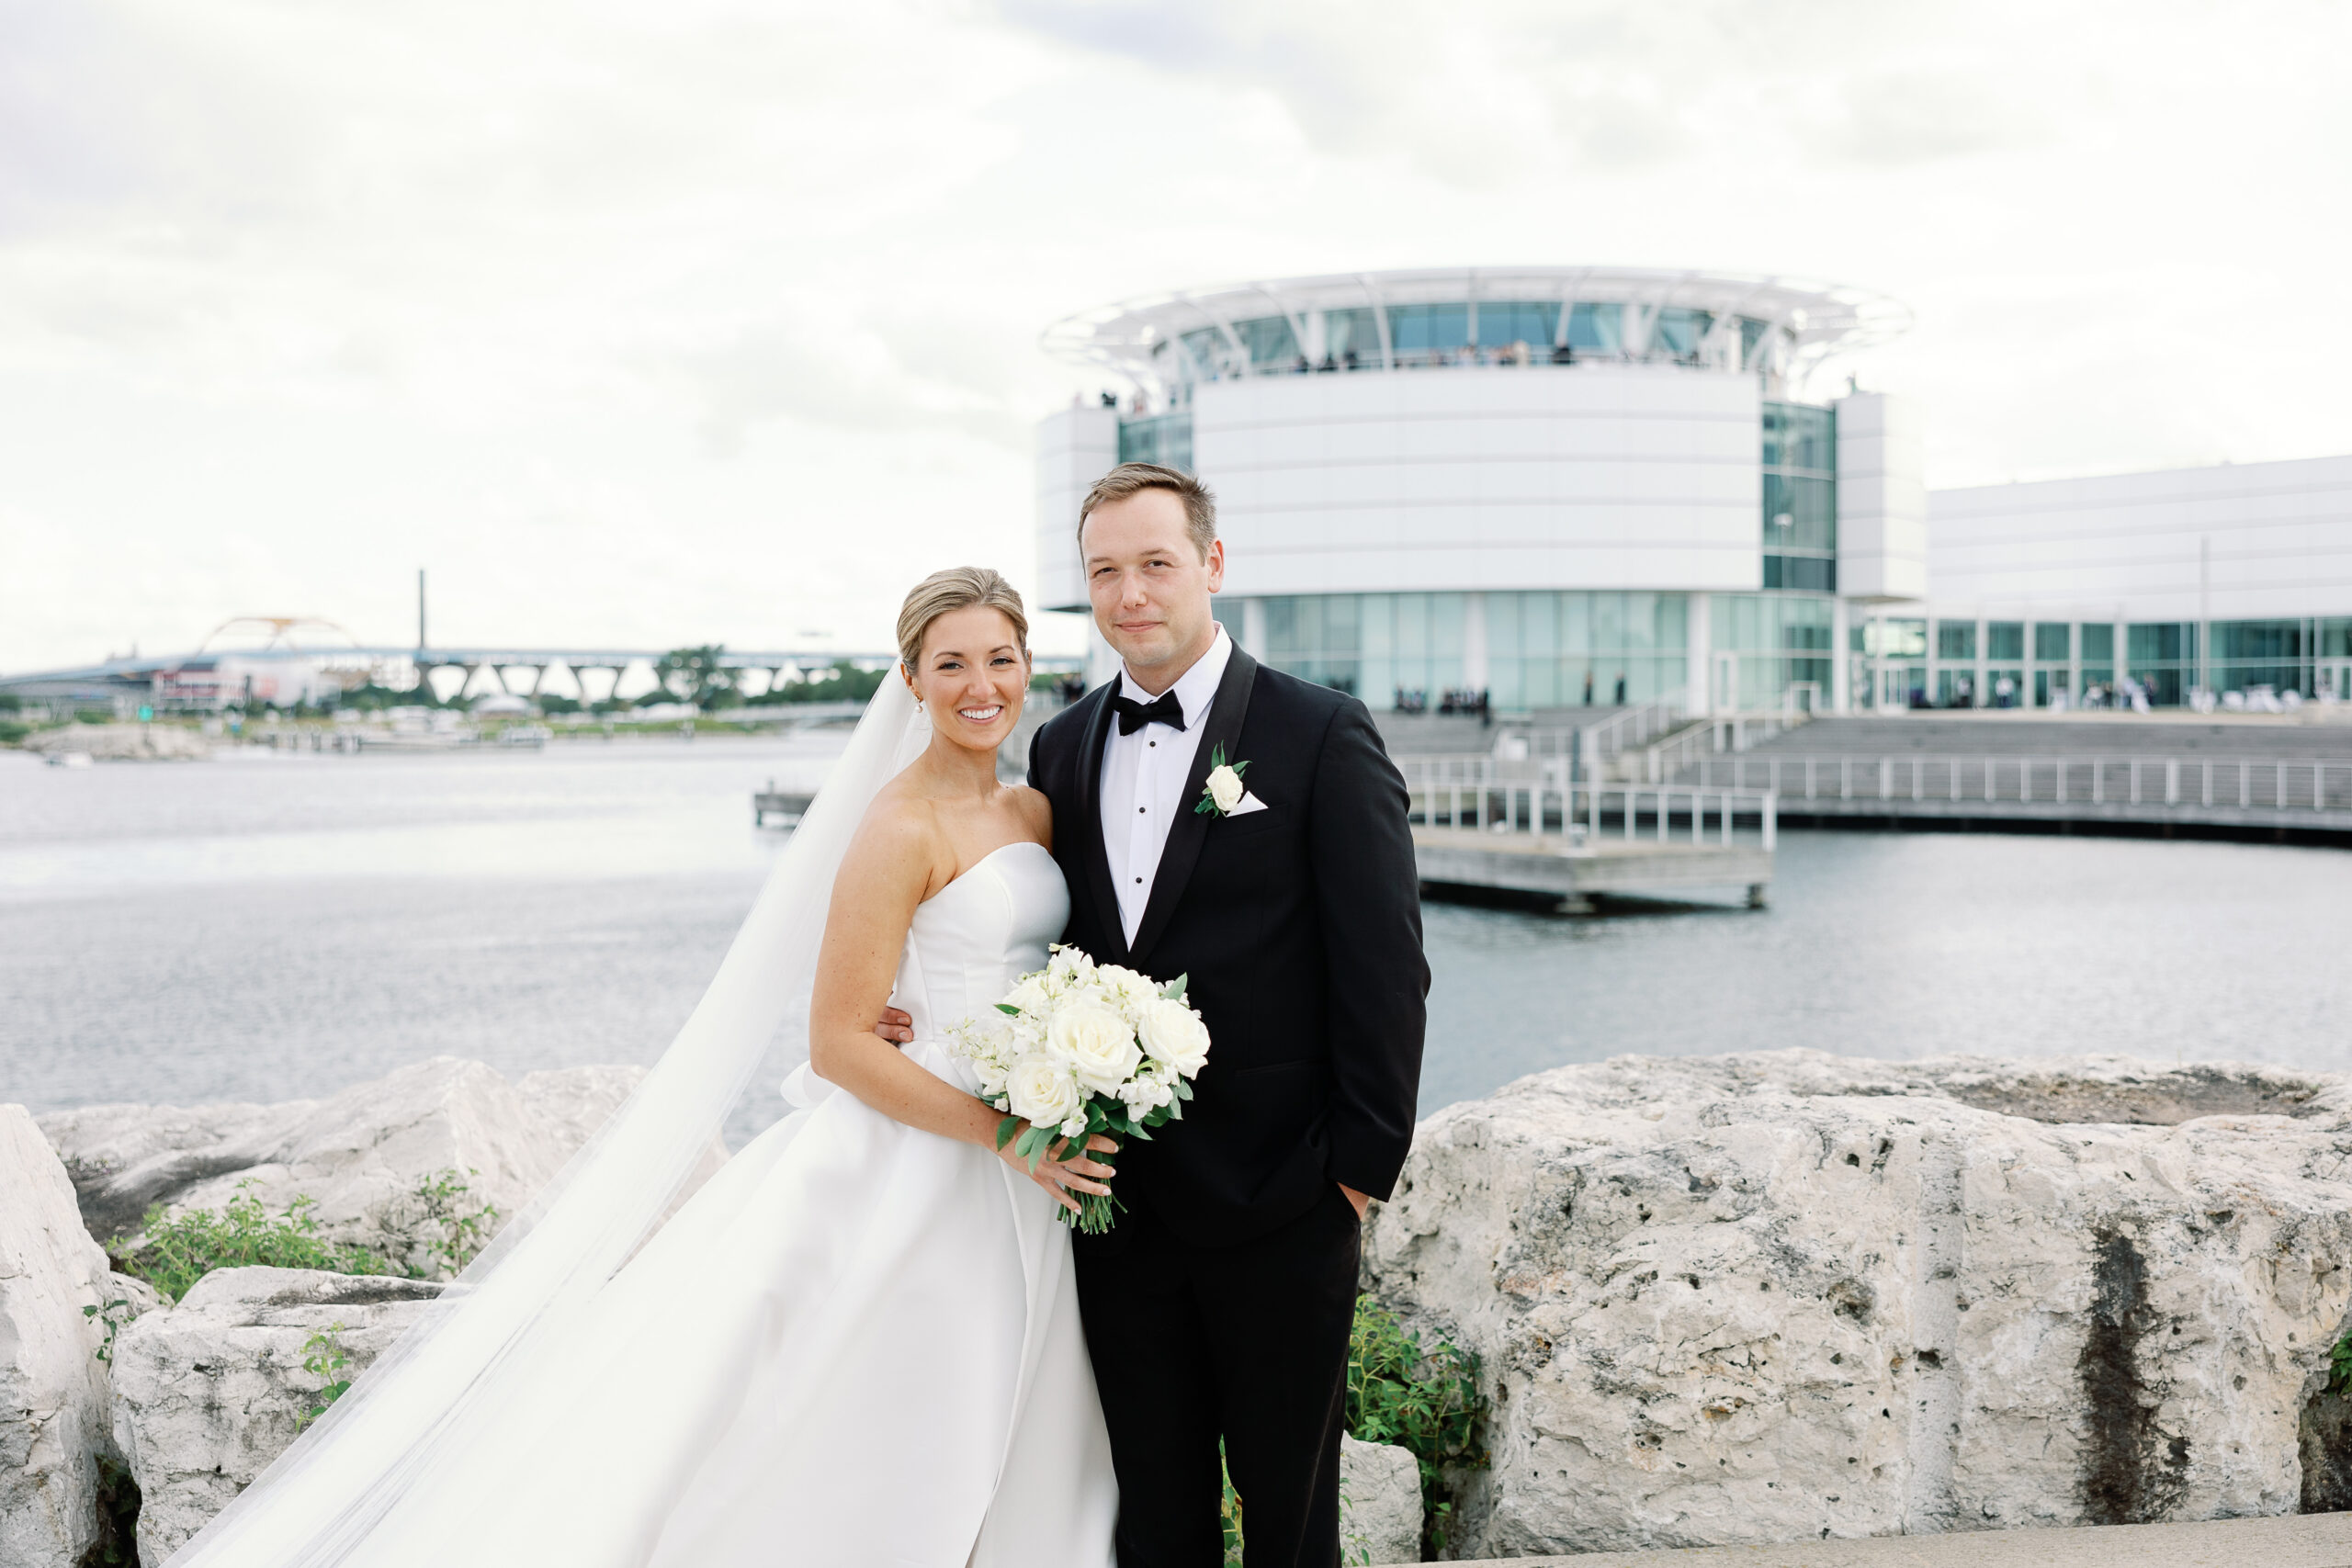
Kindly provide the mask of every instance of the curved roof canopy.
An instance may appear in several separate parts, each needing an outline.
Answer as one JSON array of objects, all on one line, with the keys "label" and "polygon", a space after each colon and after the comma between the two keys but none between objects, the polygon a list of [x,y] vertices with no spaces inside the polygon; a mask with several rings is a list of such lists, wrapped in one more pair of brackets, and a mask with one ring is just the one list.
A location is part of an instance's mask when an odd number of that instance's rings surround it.
[{"label": "curved roof canopy", "polygon": [[1057,358],[1113,371],[1143,390],[1177,400],[1196,381],[1317,369],[1396,369],[1503,359],[1512,363],[1590,361],[1672,362],[1725,370],[1753,370],[1779,386],[1798,384],[1827,357],[1891,340],[1911,324],[1907,308],[1867,290],[1792,277],[1661,269],[1564,266],[1415,269],[1256,281],[1140,298],[1075,314],[1046,330],[1042,344]]}]

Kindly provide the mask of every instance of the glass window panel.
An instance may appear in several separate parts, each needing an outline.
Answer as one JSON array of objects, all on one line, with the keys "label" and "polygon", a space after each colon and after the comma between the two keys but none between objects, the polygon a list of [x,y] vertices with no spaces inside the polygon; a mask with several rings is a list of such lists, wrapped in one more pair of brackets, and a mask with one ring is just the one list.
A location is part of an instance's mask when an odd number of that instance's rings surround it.
[{"label": "glass window panel", "polygon": [[1891,618],[1882,623],[1885,643],[1883,652],[1889,657],[1916,659],[1924,657],[1927,650],[1927,621],[1917,618]]},{"label": "glass window panel", "polygon": [[1396,353],[1427,355],[1432,351],[1453,352],[1465,344],[1468,330],[1467,302],[1455,304],[1395,306],[1389,309],[1390,330]]},{"label": "glass window panel", "polygon": [[1976,630],[1973,621],[1939,620],[1936,624],[1938,658],[1942,660],[1970,661],[1975,658]]},{"label": "glass window panel", "polygon": [[2171,663],[2193,657],[2193,626],[2182,623],[2143,623],[2127,626],[2128,660],[2135,666],[2144,663]]},{"label": "glass window panel", "polygon": [[1340,594],[1323,598],[1324,615],[1323,635],[1320,646],[1325,653],[1352,655],[1360,650],[1360,601],[1356,595]]},{"label": "glass window panel", "polygon": [[2112,660],[2114,650],[2113,626],[2111,623],[2085,623],[2080,625],[2080,648],[2082,659],[2086,662],[2095,661],[2104,666]]},{"label": "glass window panel", "polygon": [[1236,334],[1241,339],[1253,367],[1283,368],[1292,366],[1299,359],[1301,352],[1287,317],[1273,316],[1248,320],[1234,323]]},{"label": "glass window panel", "polygon": [[1399,658],[1413,660],[1424,659],[1429,651],[1428,623],[1428,595],[1419,593],[1396,594],[1394,601],[1396,618],[1395,646]]},{"label": "glass window panel", "polygon": [[2037,623],[2034,627],[2034,658],[2039,662],[2065,663],[2070,656],[2070,625],[2066,623]]},{"label": "glass window panel", "polygon": [[1327,356],[1345,365],[1352,354],[1356,364],[1380,365],[1382,356],[1378,322],[1369,307],[1325,311],[1325,338]]},{"label": "glass window panel", "polygon": [[2011,622],[1990,622],[1986,627],[1987,658],[1997,660],[2017,660],[2024,658],[2024,623]]},{"label": "glass window panel", "polygon": [[1480,345],[1491,348],[1504,347],[1523,341],[1534,348],[1548,348],[1555,340],[1559,307],[1556,302],[1499,301],[1480,300],[1477,310],[1477,340]]},{"label": "glass window panel", "polygon": [[1657,594],[1635,591],[1625,595],[1623,647],[1629,650],[1650,651],[1656,648],[1657,616]]},{"label": "glass window panel", "polygon": [[[1386,658],[1393,650],[1394,609],[1391,596],[1384,594],[1368,594],[1361,597],[1359,615],[1359,635],[1363,650],[1367,657]],[[1383,686],[1367,685],[1367,690],[1379,691]]]},{"label": "glass window panel", "polygon": [[1612,653],[1624,648],[1624,603],[1623,593],[1597,592],[1590,595],[1592,611],[1591,647],[1596,653]]},{"label": "glass window panel", "polygon": [[1499,708],[1517,709],[1526,705],[1521,660],[1515,657],[1489,660],[1487,688],[1491,704]]},{"label": "glass window panel", "polygon": [[1236,373],[1230,345],[1218,329],[1209,326],[1181,334],[1182,342],[1200,368],[1212,377]]},{"label": "glass window panel", "polygon": [[1558,626],[1560,595],[1544,592],[1520,595],[1521,651],[1525,656],[1551,660],[1560,651]]},{"label": "glass window panel", "polygon": [[1266,642],[1270,657],[1278,657],[1304,651],[1299,634],[1298,599],[1291,596],[1276,596],[1264,599],[1266,621]]},{"label": "glass window panel", "polygon": [[1559,617],[1559,648],[1564,654],[1583,655],[1591,651],[1591,594],[1588,592],[1562,592],[1557,599]]},{"label": "glass window panel", "polygon": [[1489,592],[1485,599],[1487,643],[1490,662],[1516,660],[1524,650],[1521,625],[1522,600],[1533,596],[1509,592]]},{"label": "glass window panel", "polygon": [[1453,660],[1457,667],[1453,683],[1459,683],[1458,663],[1464,649],[1465,595],[1458,592],[1429,594],[1430,604],[1430,652],[1436,658]]},{"label": "glass window panel", "polygon": [[1662,650],[1680,650],[1688,646],[1688,596],[1680,593],[1660,593],[1657,597],[1656,646]]},{"label": "glass window panel", "polygon": [[1614,354],[1622,348],[1622,306],[1614,303],[1577,303],[1571,310],[1567,339],[1569,346],[1577,350]]},{"label": "glass window panel", "polygon": [[1679,356],[1693,355],[1713,319],[1710,312],[1691,308],[1668,306],[1660,310],[1653,332],[1652,350],[1662,349]]}]

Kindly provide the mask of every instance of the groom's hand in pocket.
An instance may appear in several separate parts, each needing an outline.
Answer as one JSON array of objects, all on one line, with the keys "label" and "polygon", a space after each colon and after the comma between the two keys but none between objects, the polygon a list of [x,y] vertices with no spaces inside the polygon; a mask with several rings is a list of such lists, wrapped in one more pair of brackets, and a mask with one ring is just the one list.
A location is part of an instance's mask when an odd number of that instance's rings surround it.
[{"label": "groom's hand in pocket", "polygon": [[873,1031],[878,1037],[898,1044],[910,1043],[914,1037],[910,1014],[897,1008],[886,1007]]}]

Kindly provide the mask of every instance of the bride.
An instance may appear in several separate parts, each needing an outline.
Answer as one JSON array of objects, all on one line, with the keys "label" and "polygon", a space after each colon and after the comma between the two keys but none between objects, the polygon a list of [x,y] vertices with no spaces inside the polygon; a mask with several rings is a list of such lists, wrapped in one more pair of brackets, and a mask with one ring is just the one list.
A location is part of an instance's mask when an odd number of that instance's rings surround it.
[{"label": "bride", "polygon": [[[997,783],[995,755],[1019,718],[1031,671],[1020,597],[995,571],[960,569],[929,576],[907,596],[898,625],[901,677],[878,694],[694,1019],[615,1122],[317,1426],[171,1562],[185,1568],[562,1562],[569,1568],[723,1568],[727,1565],[1106,1568],[1118,1502],[1108,1442],[1079,1318],[1068,1234],[1052,1211],[1107,1188],[1114,1145],[1102,1136],[1038,1168],[996,1154],[998,1117],[939,1034],[1042,965],[1069,913],[1044,796]],[[809,1060],[786,1085],[796,1111],[743,1148],[665,1222],[661,1216],[804,985]],[[912,1042],[898,1047],[873,1032],[887,1003],[912,1017]]]}]

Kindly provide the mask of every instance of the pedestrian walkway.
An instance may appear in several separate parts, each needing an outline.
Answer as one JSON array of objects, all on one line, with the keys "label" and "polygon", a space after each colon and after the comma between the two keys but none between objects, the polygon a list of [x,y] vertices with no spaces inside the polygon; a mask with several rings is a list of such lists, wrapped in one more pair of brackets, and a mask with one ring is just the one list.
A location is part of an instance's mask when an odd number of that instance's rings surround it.
[{"label": "pedestrian walkway", "polygon": [[1509,1568],[2352,1568],[2352,1513],[2195,1523],[1976,1532],[1659,1551],[1610,1552],[1493,1561]]}]

